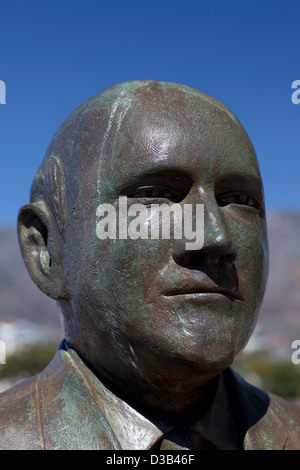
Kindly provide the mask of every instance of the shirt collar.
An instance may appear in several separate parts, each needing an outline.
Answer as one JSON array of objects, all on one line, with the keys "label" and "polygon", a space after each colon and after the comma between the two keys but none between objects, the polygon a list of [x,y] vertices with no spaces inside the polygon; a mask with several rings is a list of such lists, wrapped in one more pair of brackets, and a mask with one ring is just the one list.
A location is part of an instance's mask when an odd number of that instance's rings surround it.
[{"label": "shirt collar", "polygon": [[[164,423],[151,421],[137,411],[124,401],[110,391],[93,373],[84,363],[75,351],[70,348],[65,341],[64,347],[71,362],[83,379],[90,395],[101,411],[109,424],[120,445],[121,449],[126,450],[150,450],[172,427]],[[236,427],[233,418],[232,408],[230,404],[230,398],[223,374],[221,374],[219,378],[216,394],[211,405],[204,415],[188,427],[197,432],[213,446],[218,449],[223,450],[238,449]]]}]

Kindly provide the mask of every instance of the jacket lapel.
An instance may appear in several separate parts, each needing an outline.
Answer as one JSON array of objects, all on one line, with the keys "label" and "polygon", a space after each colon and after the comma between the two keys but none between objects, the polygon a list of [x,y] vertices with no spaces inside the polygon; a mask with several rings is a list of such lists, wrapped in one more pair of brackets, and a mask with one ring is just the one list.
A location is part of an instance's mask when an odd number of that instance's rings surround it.
[{"label": "jacket lapel", "polygon": [[93,399],[85,381],[76,368],[73,367],[66,351],[60,349],[56,354],[53,360],[40,376],[38,382],[38,404],[43,444],[45,449],[62,450],[77,450],[84,449],[95,450],[99,449],[103,450],[120,449],[120,446],[105,417]]}]

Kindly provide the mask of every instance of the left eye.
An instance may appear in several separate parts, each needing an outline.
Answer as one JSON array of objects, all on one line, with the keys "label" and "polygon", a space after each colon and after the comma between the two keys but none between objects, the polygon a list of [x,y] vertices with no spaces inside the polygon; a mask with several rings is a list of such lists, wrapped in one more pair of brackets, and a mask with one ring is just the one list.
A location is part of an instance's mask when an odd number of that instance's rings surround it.
[{"label": "left eye", "polygon": [[177,195],[171,191],[167,188],[156,186],[146,186],[138,188],[129,194],[128,195],[129,198],[166,198],[175,201]]},{"label": "left eye", "polygon": [[249,206],[258,209],[260,208],[260,205],[256,199],[249,195],[244,193],[235,193],[237,194],[232,194],[222,195],[217,198],[219,206],[225,206],[231,204],[237,204]]}]

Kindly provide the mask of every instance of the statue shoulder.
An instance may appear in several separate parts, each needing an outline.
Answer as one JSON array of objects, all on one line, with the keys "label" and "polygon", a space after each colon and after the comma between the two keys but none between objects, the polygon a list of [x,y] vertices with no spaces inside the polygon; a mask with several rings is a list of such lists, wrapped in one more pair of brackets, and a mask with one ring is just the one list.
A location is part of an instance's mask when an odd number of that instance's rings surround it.
[{"label": "statue shoulder", "polygon": [[38,376],[35,376],[27,380],[16,385],[10,389],[0,394],[0,450],[13,450],[42,449],[42,445],[39,430],[39,416],[37,404],[36,387]]},{"label": "statue shoulder", "polygon": [[106,419],[100,407],[96,404],[93,393],[90,389],[84,371],[79,371],[72,358],[66,351],[59,349],[50,363],[41,373],[14,387],[0,395],[0,450],[57,450],[120,449],[119,443],[109,423]]},{"label": "statue shoulder", "polygon": [[300,407],[293,403],[283,398],[271,393],[261,390],[246,382],[236,373],[231,370],[229,376],[234,386],[235,403],[238,405],[238,412],[240,417],[243,422],[244,432],[244,449],[259,450],[300,449]]},{"label": "statue shoulder", "polygon": [[271,393],[269,393],[270,399],[270,407],[279,419],[285,423],[287,427],[293,430],[297,430],[299,437],[299,448],[300,446],[300,407],[295,403]]},{"label": "statue shoulder", "polygon": [[269,406],[265,416],[249,430],[248,437],[248,444],[250,448],[259,449],[284,450],[300,450],[300,407],[293,403],[279,396],[269,393]]}]

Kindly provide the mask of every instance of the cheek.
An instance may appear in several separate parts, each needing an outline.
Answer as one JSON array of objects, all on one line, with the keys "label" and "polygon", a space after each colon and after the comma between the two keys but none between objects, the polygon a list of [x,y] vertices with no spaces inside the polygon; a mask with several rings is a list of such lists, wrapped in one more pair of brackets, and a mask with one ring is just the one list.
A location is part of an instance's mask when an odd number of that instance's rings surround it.
[{"label": "cheek", "polygon": [[252,311],[255,313],[259,310],[265,291],[268,274],[268,244],[266,232],[266,228],[264,220],[256,219],[252,222],[251,218],[246,224],[239,224],[235,226],[232,233],[234,233],[233,239],[238,249],[238,253],[236,263],[240,288],[242,294],[250,306]]},{"label": "cheek", "polygon": [[82,287],[81,297],[89,297],[89,302],[94,310],[105,309],[115,312],[122,316],[122,312],[133,312],[142,306],[153,289],[155,279],[166,263],[170,252],[169,241],[153,240],[112,240],[98,241],[94,248],[85,258],[83,267],[78,274],[79,283]]}]

